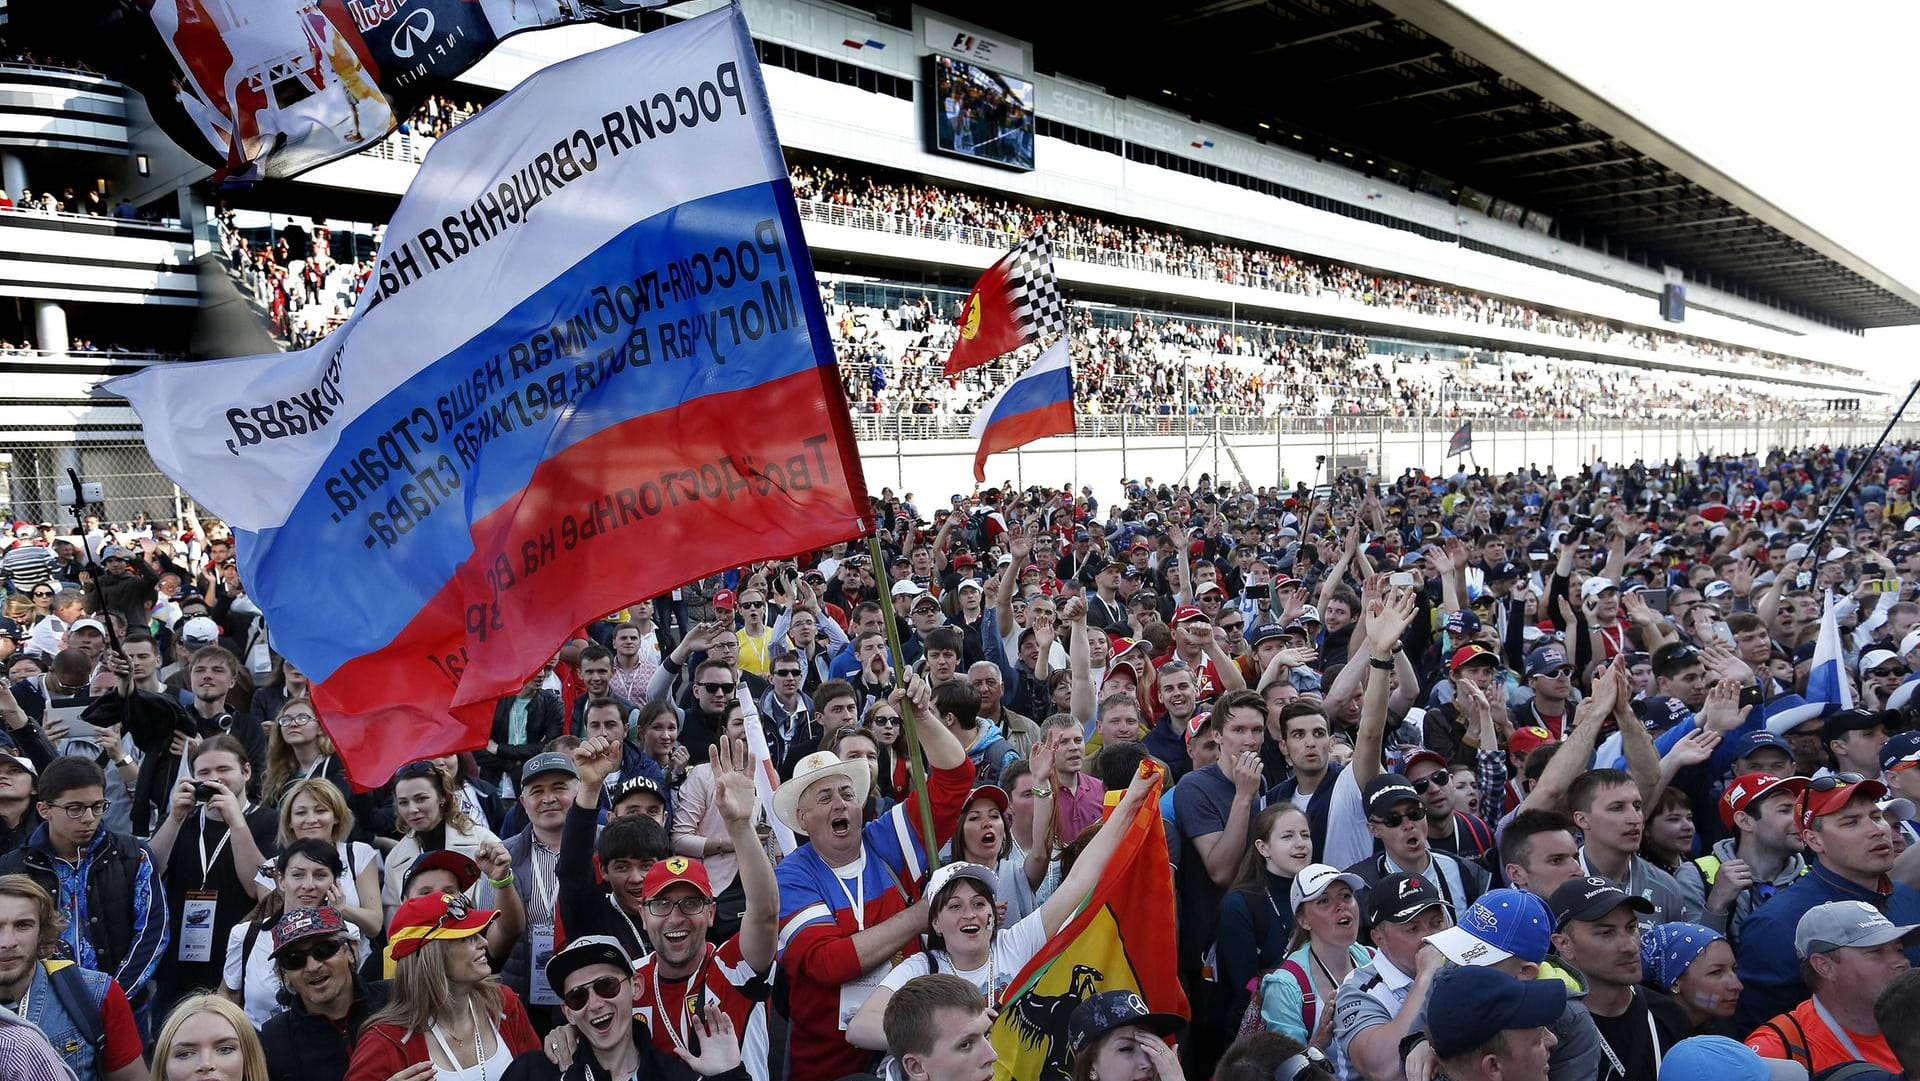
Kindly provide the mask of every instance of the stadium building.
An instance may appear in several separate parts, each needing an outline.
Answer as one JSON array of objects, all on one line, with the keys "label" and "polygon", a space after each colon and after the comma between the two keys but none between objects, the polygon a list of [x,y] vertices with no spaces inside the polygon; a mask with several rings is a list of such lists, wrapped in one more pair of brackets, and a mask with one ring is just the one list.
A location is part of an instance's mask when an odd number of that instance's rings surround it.
[{"label": "stadium building", "polygon": [[[994,459],[989,480],[1081,484],[1128,476],[1309,480],[1325,464],[1439,468],[1451,435],[1472,423],[1471,464],[1494,470],[1870,439],[1893,404],[1863,330],[1920,321],[1920,296],[1443,3],[1339,0],[1163,6],[1123,20],[1033,20],[1029,5],[746,0],[872,484],[940,494],[967,487],[970,414],[1033,353],[947,381],[938,377],[960,304],[977,275],[1024,234],[1046,228],[1069,307],[1080,432]],[[104,484],[109,516],[173,515],[181,494],[151,466],[132,409],[95,391],[100,380],[144,366],[286,350],[315,341],[347,319],[393,208],[436,140],[540,67],[717,6],[710,1],[513,37],[374,148],[288,181],[225,189],[158,129],[142,96],[75,63],[7,50],[0,76],[0,488],[18,518],[55,517],[54,486],[71,467]]]}]

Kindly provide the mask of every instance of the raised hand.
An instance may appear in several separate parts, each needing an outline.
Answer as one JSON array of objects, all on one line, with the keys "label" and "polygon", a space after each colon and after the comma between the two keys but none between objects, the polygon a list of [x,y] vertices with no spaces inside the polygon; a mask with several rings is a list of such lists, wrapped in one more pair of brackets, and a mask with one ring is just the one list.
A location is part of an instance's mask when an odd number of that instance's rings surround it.
[{"label": "raised hand", "polygon": [[1701,730],[1717,734],[1731,732],[1737,729],[1750,711],[1752,707],[1740,707],[1739,699],[1743,683],[1730,679],[1721,679],[1709,690],[1706,701],[1698,717]]},{"label": "raised hand", "polygon": [[1303,667],[1312,665],[1317,658],[1317,651],[1310,647],[1300,646],[1283,648],[1278,655],[1279,663],[1285,668]]},{"label": "raised hand", "polygon": [[719,1006],[712,1006],[689,1022],[689,1029],[698,1037],[701,1050],[697,1056],[677,1047],[674,1052],[700,1077],[716,1077],[740,1067],[742,1060],[740,1042],[730,1017]]},{"label": "raised hand", "polygon": [[603,736],[591,736],[571,751],[578,775],[583,798],[596,799],[605,778],[621,766],[623,749],[620,743]]},{"label": "raised hand", "polygon": [[1670,749],[1665,757],[1681,768],[1703,764],[1710,760],[1715,750],[1722,741],[1723,737],[1720,731],[1701,728],[1689,733]]},{"label": "raised hand", "polygon": [[711,759],[715,784],[714,797],[715,806],[724,821],[730,824],[750,820],[756,809],[756,791],[753,773],[754,761],[744,738],[723,738],[717,742]]}]

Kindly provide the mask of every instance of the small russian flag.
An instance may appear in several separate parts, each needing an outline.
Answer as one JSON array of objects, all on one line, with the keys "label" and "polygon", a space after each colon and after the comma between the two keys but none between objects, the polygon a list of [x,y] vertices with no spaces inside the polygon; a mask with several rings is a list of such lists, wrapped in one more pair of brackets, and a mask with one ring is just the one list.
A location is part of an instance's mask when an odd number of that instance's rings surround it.
[{"label": "small russian flag", "polygon": [[1831,591],[1828,591],[1808,676],[1806,697],[1809,702],[1828,702],[1837,710],[1853,709],[1854,701]]},{"label": "small russian flag", "polygon": [[1067,336],[1061,335],[1020,376],[1005,386],[974,419],[969,434],[980,442],[973,465],[976,481],[985,482],[985,461],[989,455],[1033,442],[1043,437],[1075,432],[1072,378]]}]

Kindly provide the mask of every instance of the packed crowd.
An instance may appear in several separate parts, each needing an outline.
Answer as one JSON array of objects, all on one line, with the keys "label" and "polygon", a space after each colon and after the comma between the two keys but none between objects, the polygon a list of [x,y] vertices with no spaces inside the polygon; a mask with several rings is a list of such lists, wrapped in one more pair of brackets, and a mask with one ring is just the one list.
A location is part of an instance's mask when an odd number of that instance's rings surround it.
[{"label": "packed crowd", "polygon": [[1001,197],[906,180],[897,181],[842,172],[826,165],[795,165],[789,170],[797,199],[878,215],[869,227],[919,231],[930,228],[946,238],[995,247],[1011,247],[1016,240],[1040,229],[1049,233],[1056,256],[1094,263],[1125,265],[1156,272],[1310,296],[1331,295],[1365,304],[1668,354],[1696,360],[1745,364],[1782,371],[1813,372],[1824,370],[1804,360],[1731,347],[1720,343],[1614,324],[1584,316],[1546,312],[1521,303],[1429,283],[1390,277],[1247,244],[1191,239],[1171,231],[1069,211],[1028,206]]},{"label": "packed crowd", "polygon": [[166,359],[178,359],[177,355],[151,346],[132,348],[118,342],[99,342],[91,338],[74,337],[69,339],[64,350],[58,352],[39,348],[29,339],[24,338],[17,343],[9,339],[0,338],[0,356],[16,357],[20,356],[79,355],[124,356],[154,356]]},{"label": "packed crowd", "polygon": [[233,211],[223,210],[218,216],[229,272],[238,284],[262,307],[274,336],[286,339],[294,349],[312,345],[343,323],[350,314],[355,299],[373,272],[371,259],[341,264],[331,255],[331,230],[322,220],[314,219],[309,226],[277,232],[267,242],[255,244],[237,225]]},{"label": "packed crowd", "polygon": [[[993,1012],[1025,1003],[1009,982],[1085,902],[1159,781],[1177,917],[1169,943],[1191,1016],[1154,1013],[1133,989],[1078,979],[1047,1078],[1258,1081],[1637,1081],[1660,1078],[1919,1077],[1920,844],[1920,601],[1920,444],[1889,447],[1842,493],[1861,450],[1824,447],[1548,473],[1342,476],[1314,491],[1125,481],[1110,491],[990,490],[934,507],[884,489],[875,500],[886,567],[849,545],[702,579],[586,626],[494,713],[484,746],[412,764],[356,792],[296,667],[277,654],[219,522],[17,526],[3,556],[0,706],[0,1074],[21,1078],[313,1081],[686,1078],[988,1081]],[[924,788],[909,780],[902,714],[913,711],[926,767]],[[780,780],[770,802],[754,798],[757,743]],[[920,811],[943,851],[930,878]]]},{"label": "packed crowd", "polygon": [[[1430,353],[1372,355],[1366,336],[1244,322],[1226,324],[1135,312],[1130,325],[1094,324],[1090,308],[1072,307],[1075,407],[1081,414],[1300,416],[1361,415],[1456,417],[1497,416],[1519,419],[1741,420],[1812,417],[1826,405],[1800,388],[1717,376],[1646,372],[1618,365],[1502,354],[1495,360],[1436,358]],[[958,334],[951,313],[924,297],[884,310],[841,300],[830,282],[821,287],[845,390],[854,412],[950,417],[975,414],[1033,358],[1033,347],[950,379],[941,372]]]}]

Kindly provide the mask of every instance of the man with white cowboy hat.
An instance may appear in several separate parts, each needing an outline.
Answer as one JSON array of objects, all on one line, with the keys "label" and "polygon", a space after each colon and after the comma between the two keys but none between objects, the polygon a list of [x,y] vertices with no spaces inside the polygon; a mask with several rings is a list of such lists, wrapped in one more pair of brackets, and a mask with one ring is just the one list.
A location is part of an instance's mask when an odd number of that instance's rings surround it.
[{"label": "man with white cowboy hat", "polygon": [[[872,1056],[846,1042],[845,1028],[855,1012],[889,972],[896,955],[913,948],[929,921],[918,883],[929,862],[921,838],[918,799],[910,795],[871,823],[859,823],[873,775],[864,761],[843,761],[829,750],[803,757],[774,795],[774,812],[785,825],[809,839],[781,862],[776,871],[780,900],[779,959],[790,985],[790,1081],[828,1081],[865,1070]],[[908,682],[927,768],[927,788],[936,845],[951,838],[973,784],[974,770],[965,749],[937,718],[928,686],[917,677]]]}]

